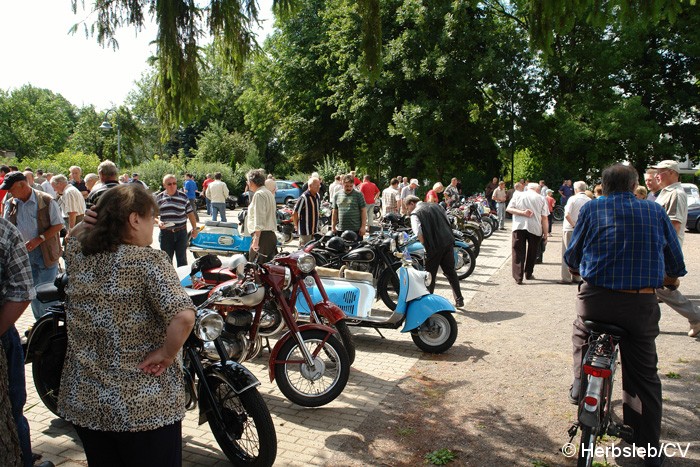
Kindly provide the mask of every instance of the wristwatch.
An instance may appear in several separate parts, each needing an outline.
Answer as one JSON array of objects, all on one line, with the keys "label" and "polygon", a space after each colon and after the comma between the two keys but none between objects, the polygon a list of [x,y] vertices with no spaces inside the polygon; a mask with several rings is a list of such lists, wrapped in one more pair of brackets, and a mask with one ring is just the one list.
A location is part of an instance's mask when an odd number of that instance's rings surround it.
[{"label": "wristwatch", "polygon": [[40,236],[39,234],[39,238],[43,241],[42,242],[46,240],[46,237],[42,234]]}]

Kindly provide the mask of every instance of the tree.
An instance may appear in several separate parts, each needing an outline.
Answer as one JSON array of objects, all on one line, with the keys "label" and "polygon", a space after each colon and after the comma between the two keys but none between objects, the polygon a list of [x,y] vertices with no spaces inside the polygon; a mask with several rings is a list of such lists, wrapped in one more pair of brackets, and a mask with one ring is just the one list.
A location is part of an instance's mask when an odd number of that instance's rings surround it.
[{"label": "tree", "polygon": [[51,90],[36,88],[30,85],[25,85],[20,88],[7,92],[0,90],[0,147],[15,150],[19,157],[35,157],[62,151],[66,145],[68,138],[72,131],[76,120],[74,107],[64,98],[59,94],[54,94]]},{"label": "tree", "polygon": [[198,149],[193,151],[198,159],[204,162],[220,162],[233,167],[239,164],[247,163],[252,165],[258,162],[258,155],[256,147],[248,137],[237,132],[230,132],[217,122],[212,122],[197,140]]}]

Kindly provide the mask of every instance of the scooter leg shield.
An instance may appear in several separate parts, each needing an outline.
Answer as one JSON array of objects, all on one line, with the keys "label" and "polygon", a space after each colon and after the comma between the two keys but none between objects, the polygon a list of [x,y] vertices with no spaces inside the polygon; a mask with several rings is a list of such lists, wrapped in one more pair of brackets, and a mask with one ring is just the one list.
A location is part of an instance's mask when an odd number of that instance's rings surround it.
[{"label": "scooter leg shield", "polygon": [[[268,368],[270,380],[272,383],[275,378],[274,371],[278,353],[281,348],[289,339],[293,338],[292,332],[287,332],[279,339],[272,350],[270,355]],[[327,326],[320,324],[309,323],[298,326],[299,333],[306,330],[320,330],[328,332],[331,334],[337,334],[336,330]]]},{"label": "scooter leg shield", "polygon": [[432,315],[440,311],[445,311],[456,312],[455,306],[445,298],[439,295],[429,294],[416,299],[408,303],[406,311],[406,318],[401,333],[409,332],[417,328],[421,325]]}]

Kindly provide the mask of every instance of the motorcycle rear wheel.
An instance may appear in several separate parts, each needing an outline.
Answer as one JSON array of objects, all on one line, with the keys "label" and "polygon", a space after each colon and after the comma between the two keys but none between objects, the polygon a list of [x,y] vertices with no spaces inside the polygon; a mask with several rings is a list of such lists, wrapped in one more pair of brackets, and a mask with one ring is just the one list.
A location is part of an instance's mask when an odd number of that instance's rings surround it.
[{"label": "motorcycle rear wheel", "polygon": [[351,332],[350,333],[349,327],[344,319],[336,322],[333,326],[337,331],[341,342],[347,353],[348,357],[349,365],[352,365],[354,363],[356,355],[356,351]]},{"label": "motorcycle rear wheel", "polygon": [[274,369],[275,376],[279,390],[292,402],[303,407],[318,407],[328,404],[340,395],[345,387],[349,378],[350,367],[347,351],[335,336],[330,335],[324,344],[321,344],[327,336],[326,331],[318,330],[306,330],[301,332],[303,343],[312,355],[319,345],[323,346],[314,361],[317,373],[305,363],[297,342],[292,338],[286,341],[280,349],[277,358],[280,363],[276,363]]},{"label": "motorcycle rear wheel", "polygon": [[454,343],[458,334],[457,324],[455,319],[449,311],[441,311],[432,315],[417,329],[411,332],[412,339],[416,346],[425,352],[432,353],[442,353],[449,349]]},{"label": "motorcycle rear wheel", "polygon": [[273,465],[277,452],[277,441],[275,429],[268,409],[262,397],[256,388],[251,388],[237,395],[228,381],[210,375],[207,380],[212,392],[213,398],[223,415],[223,420],[216,419],[212,410],[209,414],[208,420],[211,430],[221,449],[233,465],[240,466],[267,467]]},{"label": "motorcycle rear wheel", "polygon": [[54,414],[60,417],[57,407],[61,376],[67,349],[67,336],[65,331],[55,334],[49,338],[49,341],[44,349],[35,353],[32,362],[32,373],[35,387],[40,398],[46,407]]},{"label": "motorcycle rear wheel", "polygon": [[[399,291],[399,282],[397,274],[392,274],[392,270],[389,268],[385,268],[382,272],[377,282],[377,289],[379,296],[384,304],[391,310],[394,311],[397,306]],[[415,259],[412,254],[412,259],[414,259],[414,263],[420,264],[420,268],[416,269],[423,269],[423,262],[417,263],[417,255]],[[397,271],[400,266],[398,263],[393,266],[394,271]]]}]

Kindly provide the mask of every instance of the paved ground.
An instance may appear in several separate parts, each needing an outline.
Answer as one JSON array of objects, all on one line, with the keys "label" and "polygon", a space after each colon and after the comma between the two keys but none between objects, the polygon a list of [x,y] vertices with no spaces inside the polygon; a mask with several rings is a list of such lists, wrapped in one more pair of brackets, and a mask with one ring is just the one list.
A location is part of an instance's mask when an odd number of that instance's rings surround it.
[{"label": "paved ground", "polygon": [[[266,351],[254,361],[246,362],[246,366],[253,371],[262,383],[259,389],[269,407],[276,429],[279,443],[277,465],[322,465],[337,451],[342,449],[343,440],[355,431],[371,412],[375,410],[389,392],[403,379],[422,354],[412,342],[409,335],[390,330],[383,331],[385,340],[372,330],[352,328],[357,347],[357,357],[352,369],[348,385],[340,397],[325,407],[314,409],[301,408],[288,401],[268,378],[266,360],[269,355]],[[44,407],[34,389],[30,366],[26,370],[28,393],[26,415],[30,423],[34,450],[60,466],[87,465],[80,441],[70,425],[55,416]],[[207,425],[198,426],[196,411],[188,412],[183,427],[185,466],[229,465],[213,437]],[[484,242],[475,271],[462,285],[466,304],[475,296],[479,283],[485,283],[509,256],[510,232],[499,232]],[[29,308],[18,322],[18,328],[22,333],[34,320]],[[443,277],[438,284],[437,291],[452,300],[450,288]],[[466,336],[461,333],[456,344]]]}]

